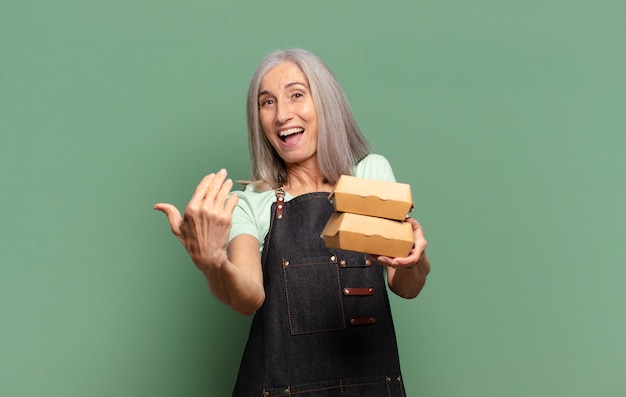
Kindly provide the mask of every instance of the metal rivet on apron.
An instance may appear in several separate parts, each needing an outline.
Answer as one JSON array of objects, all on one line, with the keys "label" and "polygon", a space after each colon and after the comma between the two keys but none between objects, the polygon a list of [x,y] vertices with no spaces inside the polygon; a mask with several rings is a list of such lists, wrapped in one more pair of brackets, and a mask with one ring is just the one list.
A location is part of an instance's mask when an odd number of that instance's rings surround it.
[{"label": "metal rivet on apron", "polygon": [[290,262],[288,260],[284,259],[283,259],[282,263],[284,267],[288,266]]},{"label": "metal rivet on apron", "polygon": [[277,204],[276,211],[276,218],[278,219],[282,219],[283,217],[284,205],[283,205],[285,198],[285,193],[281,186],[280,189],[279,187],[276,191],[277,201],[276,206]]},{"label": "metal rivet on apron", "polygon": [[334,255],[330,257],[330,260],[333,262],[337,261],[336,260],[336,255],[335,257]]},{"label": "metal rivet on apron", "polygon": [[366,259],[365,262],[365,266],[371,266],[371,261],[370,259]]},{"label": "metal rivet on apron", "polygon": [[263,392],[263,396],[265,397],[269,396],[269,392],[265,390]]},{"label": "metal rivet on apron", "polygon": [[284,389],[283,392],[284,394],[288,394],[290,393],[290,389],[288,388]]},{"label": "metal rivet on apron", "polygon": [[346,262],[345,260],[341,260],[340,262],[340,266],[342,267],[346,267]]},{"label": "metal rivet on apron", "polygon": [[386,378],[386,382],[389,383],[391,382],[391,378],[387,376]]},{"label": "metal rivet on apron", "polygon": [[398,376],[397,378],[398,382],[401,382],[402,381],[401,376]]}]

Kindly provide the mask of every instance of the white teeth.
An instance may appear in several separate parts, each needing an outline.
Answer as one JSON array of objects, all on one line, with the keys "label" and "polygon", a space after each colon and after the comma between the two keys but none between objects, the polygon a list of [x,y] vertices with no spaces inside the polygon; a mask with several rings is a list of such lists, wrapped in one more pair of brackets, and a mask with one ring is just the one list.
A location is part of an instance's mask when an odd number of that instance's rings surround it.
[{"label": "white teeth", "polygon": [[285,137],[294,134],[299,133],[304,131],[304,129],[302,128],[290,128],[292,129],[283,130],[279,132],[279,136],[281,137]]}]

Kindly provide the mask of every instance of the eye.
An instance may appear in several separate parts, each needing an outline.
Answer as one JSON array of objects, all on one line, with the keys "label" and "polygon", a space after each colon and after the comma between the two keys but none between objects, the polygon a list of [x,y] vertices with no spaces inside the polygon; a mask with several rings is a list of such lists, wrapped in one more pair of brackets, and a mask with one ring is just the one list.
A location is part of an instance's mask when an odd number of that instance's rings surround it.
[{"label": "eye", "polygon": [[265,98],[267,99],[262,99],[259,103],[259,107],[264,108],[274,105],[274,100],[270,98]]}]

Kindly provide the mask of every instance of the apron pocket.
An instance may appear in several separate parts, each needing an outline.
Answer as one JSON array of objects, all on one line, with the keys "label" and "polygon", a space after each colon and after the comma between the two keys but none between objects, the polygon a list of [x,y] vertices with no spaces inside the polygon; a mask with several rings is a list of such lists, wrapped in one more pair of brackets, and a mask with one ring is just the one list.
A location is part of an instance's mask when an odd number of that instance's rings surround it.
[{"label": "apron pocket", "polygon": [[285,284],[285,290],[290,330],[292,335],[339,330],[346,328],[344,312],[342,291],[337,260],[335,256],[319,257],[296,260],[283,259],[283,272]]}]

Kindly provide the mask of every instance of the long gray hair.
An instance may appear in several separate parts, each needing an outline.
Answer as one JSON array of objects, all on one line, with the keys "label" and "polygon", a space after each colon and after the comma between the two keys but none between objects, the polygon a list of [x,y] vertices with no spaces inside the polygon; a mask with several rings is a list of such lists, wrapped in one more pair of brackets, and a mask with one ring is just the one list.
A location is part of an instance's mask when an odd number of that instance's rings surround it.
[{"label": "long gray hair", "polygon": [[249,138],[249,149],[252,162],[251,182],[259,192],[277,188],[288,180],[285,164],[265,136],[260,123],[258,98],[261,81],[267,72],[283,62],[287,61],[296,64],[308,79],[318,119],[318,132],[317,155],[320,170],[326,181],[334,185],[342,174],[352,174],[352,170],[356,163],[370,153],[369,145],[359,129],[348,102],[342,89],[331,71],[322,60],[310,52],[300,49],[293,49],[284,51],[280,50],[271,53],[260,63],[251,80],[248,92],[247,105],[247,118]]}]

